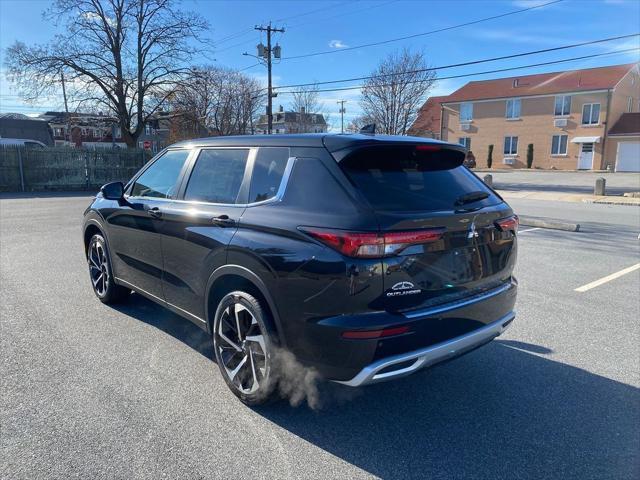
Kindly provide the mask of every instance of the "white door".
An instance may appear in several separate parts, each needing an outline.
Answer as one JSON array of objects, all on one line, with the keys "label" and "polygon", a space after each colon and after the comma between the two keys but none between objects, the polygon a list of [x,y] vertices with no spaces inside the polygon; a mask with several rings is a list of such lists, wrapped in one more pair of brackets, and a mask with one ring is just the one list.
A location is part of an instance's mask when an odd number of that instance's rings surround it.
[{"label": "white door", "polygon": [[616,172],[640,172],[640,142],[619,142],[617,151],[616,166]]},{"label": "white door", "polygon": [[588,170],[592,169],[593,161],[593,155],[594,143],[582,143],[579,156],[577,170]]}]

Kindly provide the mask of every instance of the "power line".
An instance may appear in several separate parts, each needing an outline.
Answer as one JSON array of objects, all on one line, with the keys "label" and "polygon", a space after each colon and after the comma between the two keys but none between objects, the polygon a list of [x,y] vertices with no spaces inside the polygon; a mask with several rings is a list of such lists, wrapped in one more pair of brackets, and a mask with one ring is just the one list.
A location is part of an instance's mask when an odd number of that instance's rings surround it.
[{"label": "power line", "polygon": [[[581,56],[559,60],[518,66],[473,73],[434,78],[434,80],[442,80],[462,78],[480,75],[505,72],[514,70],[530,68],[550,65],[588,59],[617,54],[626,53],[634,51],[640,51],[640,47],[618,50],[604,53]],[[329,92],[355,90],[364,88],[366,85],[359,85],[355,86],[335,88],[331,89],[320,89],[314,91],[318,92]],[[278,94],[290,94],[301,93],[304,91],[279,91]],[[424,80],[418,80],[405,82],[408,84],[424,82]],[[379,86],[391,86],[396,83],[380,84]]]},{"label": "power line", "polygon": [[393,73],[358,77],[343,79],[298,84],[283,85],[276,88],[289,88],[311,86],[350,82],[399,75],[441,70],[484,63],[544,53],[574,48],[629,38],[639,36],[640,33],[629,34],[573,44],[521,53],[478,60],[427,68],[397,72]]},{"label": "power line", "polygon": [[[311,14],[329,9],[337,8],[343,5],[343,4],[352,3],[348,1],[344,1],[339,3],[326,6],[317,9],[304,12],[280,19],[275,20],[276,23],[281,23],[287,20],[309,15]],[[247,28],[237,32],[229,34],[213,41],[216,45],[240,38],[254,32],[254,28]],[[232,45],[216,51],[217,54],[239,46],[247,45],[250,41],[243,41],[243,42]]]},{"label": "power line", "polygon": [[361,12],[365,10],[368,11],[399,1],[400,0],[390,0],[374,5],[367,4],[367,6],[363,8],[358,8],[358,9],[345,12],[333,15],[300,23],[289,26],[286,28],[297,28],[301,26],[305,26],[314,23],[321,22],[332,19],[346,16]]},{"label": "power line", "polygon": [[[349,1],[343,1],[335,5],[329,5],[316,9],[298,14],[274,20],[275,23],[282,23],[288,20],[305,16],[325,10],[330,9],[336,8],[344,4],[353,3]],[[287,27],[290,28],[292,27]]]},{"label": "power line", "polygon": [[331,54],[386,44],[442,32],[464,27],[513,15],[559,3],[565,0],[553,0],[546,3],[529,7],[522,9],[509,12],[455,25],[442,28],[426,32],[376,42],[338,49],[310,53],[287,57],[283,57],[283,60],[311,57],[315,56]]},{"label": "power line", "polygon": [[237,72],[241,72],[247,70],[248,70],[257,66],[262,65],[261,63],[256,63],[254,64],[249,66],[241,69],[237,70]]}]

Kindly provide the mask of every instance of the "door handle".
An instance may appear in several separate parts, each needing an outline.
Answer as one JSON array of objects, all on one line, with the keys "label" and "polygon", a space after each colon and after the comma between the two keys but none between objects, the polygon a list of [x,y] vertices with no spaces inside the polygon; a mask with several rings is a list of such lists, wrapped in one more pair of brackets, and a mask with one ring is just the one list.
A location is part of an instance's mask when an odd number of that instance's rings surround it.
[{"label": "door handle", "polygon": [[153,207],[146,210],[152,216],[156,218],[157,218],[161,217],[162,213],[162,212],[159,207]]},{"label": "door handle", "polygon": [[236,221],[225,214],[215,217],[212,218],[212,223],[213,223],[219,226],[224,227],[232,226],[236,224]]}]

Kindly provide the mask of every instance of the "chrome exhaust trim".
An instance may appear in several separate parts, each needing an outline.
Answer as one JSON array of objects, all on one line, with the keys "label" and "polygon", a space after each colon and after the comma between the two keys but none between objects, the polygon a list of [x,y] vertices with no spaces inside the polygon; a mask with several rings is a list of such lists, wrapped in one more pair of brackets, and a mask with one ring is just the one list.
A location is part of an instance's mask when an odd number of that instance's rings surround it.
[{"label": "chrome exhaust trim", "polygon": [[[411,374],[418,370],[461,355],[466,352],[492,340],[503,333],[510,325],[516,314],[512,312],[496,321],[469,333],[435,345],[428,346],[422,349],[381,359],[363,368],[355,377],[347,381],[335,381],[348,386],[356,387],[398,378]],[[407,363],[413,360],[412,364],[396,370],[381,372],[398,364]]]}]

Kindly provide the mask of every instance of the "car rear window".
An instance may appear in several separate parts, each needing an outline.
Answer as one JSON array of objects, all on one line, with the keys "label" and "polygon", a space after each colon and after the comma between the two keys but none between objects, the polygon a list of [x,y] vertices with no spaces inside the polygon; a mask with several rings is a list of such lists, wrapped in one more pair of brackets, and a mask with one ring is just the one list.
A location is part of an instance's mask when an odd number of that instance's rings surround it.
[{"label": "car rear window", "polygon": [[473,192],[487,192],[489,197],[465,204],[465,208],[475,208],[498,204],[501,200],[489,190],[478,178],[462,165],[464,153],[450,149],[441,149],[426,146],[379,146],[362,148],[345,157],[339,164],[350,180],[362,193],[374,209],[384,211],[425,211],[456,210],[456,202],[462,195]]}]

